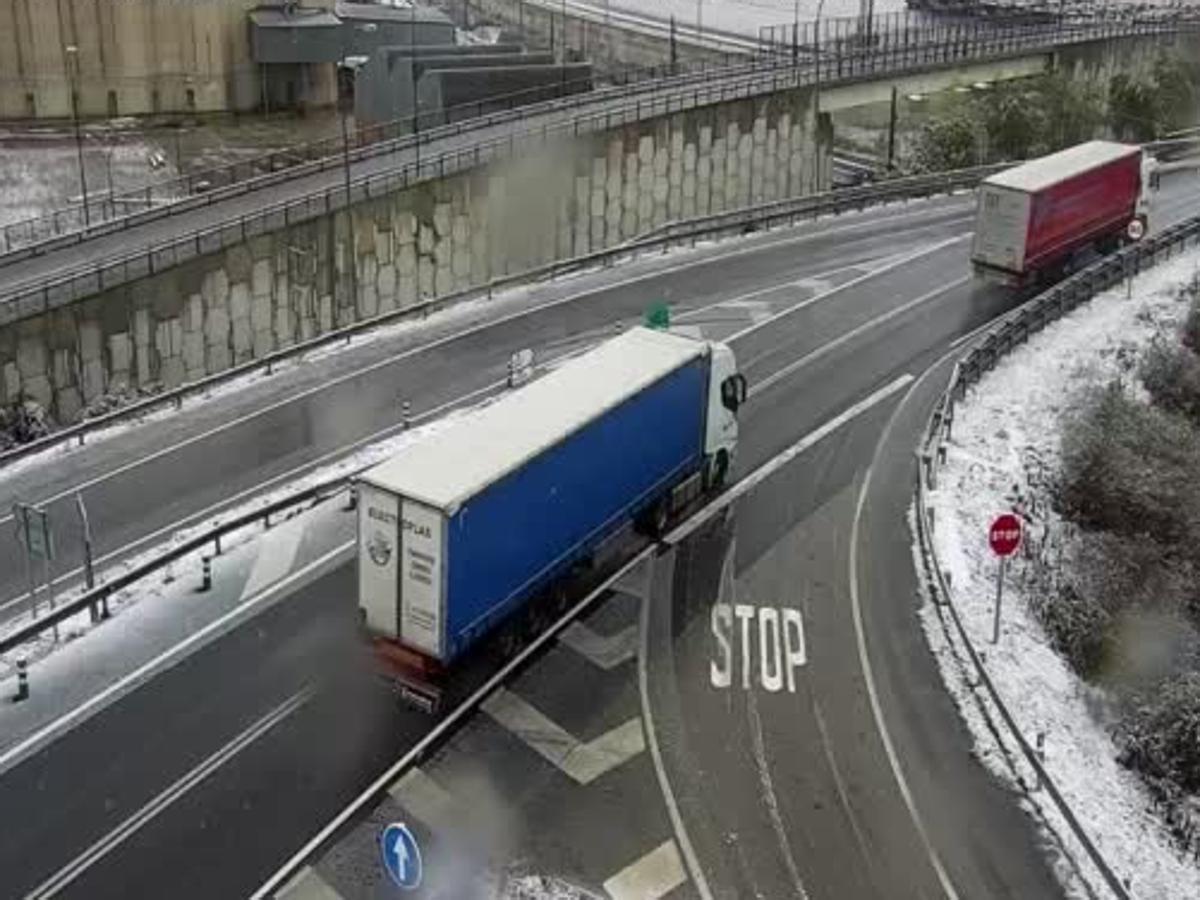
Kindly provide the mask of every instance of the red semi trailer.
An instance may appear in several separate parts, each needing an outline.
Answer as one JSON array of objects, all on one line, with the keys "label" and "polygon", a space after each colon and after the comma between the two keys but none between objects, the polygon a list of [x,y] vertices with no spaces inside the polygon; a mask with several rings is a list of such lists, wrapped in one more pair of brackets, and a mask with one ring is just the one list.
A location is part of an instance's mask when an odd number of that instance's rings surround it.
[{"label": "red semi trailer", "polygon": [[1104,141],[1092,141],[1020,165],[985,179],[979,188],[976,222],[971,258],[974,272],[984,279],[1018,287],[1058,278],[1076,253],[1090,247],[1107,254],[1125,242],[1138,240],[1148,231],[1155,162],[1140,147]]}]

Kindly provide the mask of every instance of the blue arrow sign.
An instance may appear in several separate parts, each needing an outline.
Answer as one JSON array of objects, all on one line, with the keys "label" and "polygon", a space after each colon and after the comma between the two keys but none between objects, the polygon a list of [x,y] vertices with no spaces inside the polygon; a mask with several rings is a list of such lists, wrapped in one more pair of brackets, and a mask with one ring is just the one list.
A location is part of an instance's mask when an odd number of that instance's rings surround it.
[{"label": "blue arrow sign", "polygon": [[422,879],[422,862],[419,848],[415,837],[407,825],[400,823],[391,823],[381,832],[380,843],[384,867],[395,884],[403,890],[415,890],[420,886]]}]

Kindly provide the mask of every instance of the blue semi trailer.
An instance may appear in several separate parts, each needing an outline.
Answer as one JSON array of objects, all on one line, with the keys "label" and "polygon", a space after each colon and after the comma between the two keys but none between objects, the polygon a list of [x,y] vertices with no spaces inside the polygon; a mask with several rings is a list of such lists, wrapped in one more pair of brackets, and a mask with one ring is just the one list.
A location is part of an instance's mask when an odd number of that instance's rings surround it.
[{"label": "blue semi trailer", "polygon": [[660,530],[691,500],[723,484],[737,445],[736,411],[746,398],[746,383],[728,346],[638,327],[608,341],[525,386],[414,443],[359,478],[358,564],[360,612],[377,652],[410,698],[431,706],[450,667],[484,636],[523,610],[577,564],[589,559],[606,540],[632,523]]}]

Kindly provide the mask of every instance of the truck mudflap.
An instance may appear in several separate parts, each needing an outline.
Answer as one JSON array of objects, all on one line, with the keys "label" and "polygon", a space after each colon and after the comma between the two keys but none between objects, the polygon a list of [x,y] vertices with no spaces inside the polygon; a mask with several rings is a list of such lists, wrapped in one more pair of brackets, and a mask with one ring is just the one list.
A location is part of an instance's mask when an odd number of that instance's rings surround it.
[{"label": "truck mudflap", "polygon": [[439,662],[387,638],[374,636],[371,642],[376,673],[390,685],[402,700],[429,714],[436,713],[441,707],[444,695],[445,669]]}]

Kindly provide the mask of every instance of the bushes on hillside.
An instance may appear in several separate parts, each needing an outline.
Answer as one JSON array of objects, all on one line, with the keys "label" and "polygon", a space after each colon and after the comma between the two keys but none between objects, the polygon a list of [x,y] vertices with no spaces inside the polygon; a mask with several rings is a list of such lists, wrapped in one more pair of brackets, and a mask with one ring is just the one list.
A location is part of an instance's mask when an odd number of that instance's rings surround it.
[{"label": "bushes on hillside", "polygon": [[1184,797],[1200,793],[1200,355],[1200,276],[1185,287],[1182,298],[1190,300],[1189,314],[1178,338],[1158,338],[1145,354],[1138,372],[1151,401],[1146,404],[1118,381],[1092,391],[1064,423],[1055,500],[1061,515],[1080,529],[1068,543],[1064,571],[1041,579],[1049,587],[1034,607],[1056,648],[1083,677],[1107,685],[1116,701],[1122,763],[1142,773],[1150,787],[1177,813],[1186,808]]},{"label": "bushes on hillside", "polygon": [[1193,535],[1200,535],[1200,444],[1187,421],[1179,416],[1135,401],[1120,383],[1114,382],[1086,398],[1079,412],[1066,421],[1062,438],[1062,469],[1058,499],[1063,515],[1085,528],[1133,537],[1147,536],[1166,545],[1176,545]]}]

